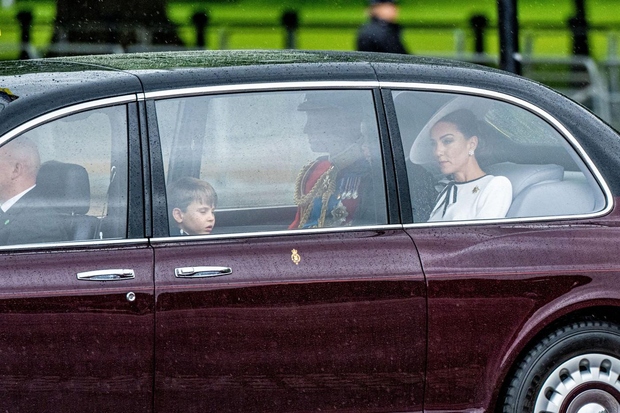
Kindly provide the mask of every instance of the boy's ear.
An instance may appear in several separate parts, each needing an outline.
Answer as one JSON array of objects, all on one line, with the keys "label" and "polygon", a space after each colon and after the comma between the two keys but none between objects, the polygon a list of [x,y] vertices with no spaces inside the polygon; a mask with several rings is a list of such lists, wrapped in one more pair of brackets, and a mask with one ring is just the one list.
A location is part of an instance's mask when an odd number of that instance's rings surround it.
[{"label": "boy's ear", "polygon": [[181,224],[183,221],[183,213],[181,209],[179,208],[174,208],[172,211],[172,215],[177,224]]}]

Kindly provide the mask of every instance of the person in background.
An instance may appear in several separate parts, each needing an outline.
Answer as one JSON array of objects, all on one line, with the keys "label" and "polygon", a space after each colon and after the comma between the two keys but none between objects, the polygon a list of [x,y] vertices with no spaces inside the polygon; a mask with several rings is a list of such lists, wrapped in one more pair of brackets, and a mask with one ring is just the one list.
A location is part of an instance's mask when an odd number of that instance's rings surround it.
[{"label": "person in background", "polygon": [[204,181],[191,177],[183,177],[175,182],[171,187],[168,197],[169,199],[168,203],[171,217],[177,228],[178,234],[183,235],[206,235],[211,233],[215,224],[215,217],[214,213],[217,202],[217,194],[211,185]]},{"label": "person in background", "polygon": [[398,7],[395,0],[369,0],[369,13],[370,19],[365,25],[360,28],[357,38],[357,51],[379,52],[407,54],[407,52],[401,40],[401,27],[396,21],[398,14]]}]

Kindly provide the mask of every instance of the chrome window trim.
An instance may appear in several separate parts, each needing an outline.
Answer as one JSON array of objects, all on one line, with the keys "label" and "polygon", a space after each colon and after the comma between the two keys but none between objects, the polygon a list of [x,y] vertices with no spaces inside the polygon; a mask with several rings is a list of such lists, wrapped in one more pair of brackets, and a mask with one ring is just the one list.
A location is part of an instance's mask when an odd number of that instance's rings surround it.
[{"label": "chrome window trim", "polygon": [[403,230],[402,224],[387,224],[385,225],[372,225],[366,226],[344,227],[317,228],[309,229],[287,230],[282,230],[259,232],[221,234],[213,234],[198,236],[178,236],[151,238],[151,244],[157,244],[183,241],[188,242],[196,242],[212,240],[232,239],[243,238],[258,238],[282,236],[290,236],[306,234],[323,234],[349,232],[376,231],[384,231]]},{"label": "chrome window trim", "polygon": [[605,199],[605,206],[602,210],[586,214],[566,215],[558,215],[539,217],[515,217],[487,220],[476,220],[405,224],[404,228],[440,226],[472,225],[506,223],[513,224],[521,222],[530,222],[572,220],[597,217],[608,214],[613,209],[614,201],[613,194],[596,166],[585,151],[574,137],[561,122],[541,108],[519,98],[500,92],[479,88],[464,86],[400,82],[380,82],[380,88],[415,90],[458,93],[491,98],[519,106],[539,116],[549,123],[567,140],[582,159],[594,177],[603,192]]},{"label": "chrome window trim", "polygon": [[17,244],[2,246],[0,246],[0,255],[5,252],[13,252],[30,250],[53,249],[59,249],[78,247],[100,247],[124,245],[133,245],[142,244],[148,246],[149,238],[133,238],[131,239],[100,239],[58,242],[43,243],[21,244]]},{"label": "chrome window trim", "polygon": [[[498,224],[503,226],[512,228],[526,225],[527,227],[536,228],[541,228],[558,227],[560,221],[572,220],[597,217],[606,214],[601,212],[598,212],[589,214],[563,215],[536,217],[511,217],[495,219],[464,220],[450,221],[444,221],[424,222],[404,224],[403,229],[422,228],[450,227],[453,226],[474,226]],[[569,224],[568,226],[575,226]]]},{"label": "chrome window trim", "polygon": [[[571,145],[582,159],[594,177],[603,192],[605,199],[605,207],[600,211],[584,214],[547,216],[541,217],[515,217],[487,220],[476,220],[423,223],[400,224],[338,228],[273,231],[250,233],[241,233],[214,235],[192,238],[192,240],[238,238],[257,236],[267,236],[292,235],[307,233],[319,233],[358,230],[374,230],[423,227],[448,226],[461,226],[495,224],[505,224],[513,225],[521,223],[586,219],[606,215],[613,209],[614,199],[610,189],[596,166],[574,137],[561,122],[544,110],[524,100],[504,93],[478,87],[425,83],[381,81],[294,81],[290,82],[256,83],[225,85],[173,89],[164,91],[147,92],[142,96],[146,99],[151,99],[223,93],[266,91],[270,90],[331,89],[370,89],[374,88],[407,90],[412,91],[428,91],[465,94],[491,98],[519,106],[539,116],[552,125]],[[163,242],[177,240],[188,240],[183,237],[167,237],[165,238],[152,238],[152,242]]]},{"label": "chrome window trim", "polygon": [[248,207],[237,207],[217,208],[217,212],[243,211],[254,211],[267,210],[283,208],[297,208],[297,205],[293,204],[283,204],[281,205],[266,206]]},{"label": "chrome window trim", "polygon": [[39,116],[13,129],[0,137],[0,145],[17,136],[40,125],[59,118],[76,113],[96,108],[134,102],[138,100],[136,94],[131,94],[110,98],[106,98],[77,104],[65,107]]},{"label": "chrome window trim", "polygon": [[377,81],[301,81],[299,82],[284,82],[258,83],[227,85],[208,86],[200,87],[182,88],[160,91],[146,92],[143,96],[147,99],[154,99],[219,93],[242,92],[250,92],[274,90],[280,90],[284,91],[288,90],[309,89],[341,89],[345,88],[352,89],[367,89],[378,88],[380,83]]}]

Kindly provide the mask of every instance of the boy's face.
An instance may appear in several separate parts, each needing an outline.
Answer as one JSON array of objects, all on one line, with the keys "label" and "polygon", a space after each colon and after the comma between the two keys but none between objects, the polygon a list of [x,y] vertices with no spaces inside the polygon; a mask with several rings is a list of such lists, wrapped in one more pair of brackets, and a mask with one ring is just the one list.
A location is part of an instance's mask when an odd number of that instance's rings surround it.
[{"label": "boy's face", "polygon": [[179,227],[185,232],[190,235],[199,235],[210,234],[214,226],[215,222],[214,207],[197,201],[194,201],[189,204],[185,211],[178,208],[173,209],[173,216]]}]

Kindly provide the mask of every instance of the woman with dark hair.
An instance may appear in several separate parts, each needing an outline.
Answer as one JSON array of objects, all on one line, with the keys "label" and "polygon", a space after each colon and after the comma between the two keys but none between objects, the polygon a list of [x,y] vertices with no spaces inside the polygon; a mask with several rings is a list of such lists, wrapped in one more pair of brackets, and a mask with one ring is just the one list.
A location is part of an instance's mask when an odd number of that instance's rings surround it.
[{"label": "woman with dark hair", "polygon": [[512,187],[510,181],[504,176],[487,175],[480,166],[476,158],[476,150],[481,148],[482,144],[479,134],[479,122],[473,113],[466,109],[460,109],[446,115],[434,124],[430,132],[431,141],[435,158],[441,171],[448,179],[448,183],[438,196],[436,204],[431,213],[429,221],[441,221],[504,218],[512,202]]}]

